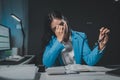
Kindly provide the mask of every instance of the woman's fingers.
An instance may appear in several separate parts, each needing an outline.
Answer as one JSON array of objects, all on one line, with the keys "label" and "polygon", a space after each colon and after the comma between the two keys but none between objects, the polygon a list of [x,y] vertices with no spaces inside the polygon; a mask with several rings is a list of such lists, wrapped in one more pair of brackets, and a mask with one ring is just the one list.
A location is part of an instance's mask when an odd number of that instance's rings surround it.
[{"label": "woman's fingers", "polygon": [[99,41],[105,40],[103,39],[108,37],[108,33],[111,31],[107,28],[103,27],[100,29]]},{"label": "woman's fingers", "polygon": [[105,33],[106,34],[108,34],[110,31],[108,28]]},{"label": "woman's fingers", "polygon": [[110,32],[111,31],[107,28],[102,27],[100,30],[100,34],[103,35]]},{"label": "woman's fingers", "polygon": [[104,28],[103,26],[100,30],[101,33],[104,29]]}]

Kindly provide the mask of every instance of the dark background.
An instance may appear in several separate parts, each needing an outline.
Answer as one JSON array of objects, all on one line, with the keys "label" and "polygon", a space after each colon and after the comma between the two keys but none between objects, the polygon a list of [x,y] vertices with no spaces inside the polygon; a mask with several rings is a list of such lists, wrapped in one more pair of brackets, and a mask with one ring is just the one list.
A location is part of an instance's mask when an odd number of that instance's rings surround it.
[{"label": "dark background", "polygon": [[[70,25],[72,29],[78,31],[85,32],[88,38],[89,44],[91,48],[92,49],[94,45],[98,38],[99,33],[99,29],[103,26],[108,28],[111,30],[110,34],[110,38],[105,50],[105,53],[102,58],[97,65],[105,65],[120,64],[120,46],[119,48],[120,42],[119,36],[120,32],[119,30],[120,24],[120,0],[0,0],[0,24],[2,24],[10,28],[11,42],[11,48],[15,47],[21,50],[22,46],[22,37],[21,30],[16,28],[16,27],[20,24],[12,18],[11,18],[10,14],[13,13],[19,17],[22,20],[23,24],[23,28],[25,32],[25,53],[21,53],[21,51],[19,52],[20,56],[22,54],[26,55],[27,54],[31,54],[35,55],[36,54],[40,54],[39,56],[43,56],[40,53],[40,46],[42,39],[42,38],[44,31],[44,19],[47,14],[51,11],[56,10],[60,11],[68,18]],[[39,59],[41,63],[42,58],[40,57]],[[0,57],[1,55],[1,50],[0,52]]]},{"label": "dark background", "polygon": [[97,65],[105,65],[116,64],[120,64],[120,60],[119,41],[120,40],[118,35],[120,33],[118,28],[120,27],[120,3],[113,0],[37,0],[39,1],[33,0],[29,0],[29,32],[28,53],[30,54],[39,53],[40,51],[40,46],[42,38],[41,38],[43,34],[44,24],[43,25],[44,18],[50,11],[55,10],[61,11],[68,19],[71,26],[73,30],[84,32],[87,34],[89,42],[91,49],[93,48],[94,44],[97,40],[98,38],[99,30],[103,25],[111,30],[110,34],[110,38],[108,43],[106,47],[105,53],[104,55]]}]

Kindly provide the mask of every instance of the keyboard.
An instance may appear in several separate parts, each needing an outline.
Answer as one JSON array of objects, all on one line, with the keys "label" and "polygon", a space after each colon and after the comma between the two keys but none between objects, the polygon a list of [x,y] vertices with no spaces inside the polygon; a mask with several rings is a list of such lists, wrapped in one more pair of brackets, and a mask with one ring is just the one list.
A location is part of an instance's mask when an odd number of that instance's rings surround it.
[{"label": "keyboard", "polygon": [[21,59],[22,60],[16,61],[12,61],[6,60],[0,61],[0,65],[17,65],[22,63],[31,58],[31,56],[26,56]]}]

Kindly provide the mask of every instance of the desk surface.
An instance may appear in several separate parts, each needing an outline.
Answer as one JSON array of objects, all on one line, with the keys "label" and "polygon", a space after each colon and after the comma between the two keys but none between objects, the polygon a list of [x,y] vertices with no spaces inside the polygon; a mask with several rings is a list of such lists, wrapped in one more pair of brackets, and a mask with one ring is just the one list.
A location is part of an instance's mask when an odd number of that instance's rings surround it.
[{"label": "desk surface", "polygon": [[47,72],[39,73],[41,72],[35,73],[39,70],[38,69],[37,67],[33,65],[30,65],[26,64],[28,65],[24,65],[8,66],[0,66],[0,80],[120,80],[120,77],[113,76],[105,74],[105,72],[98,72],[100,71],[96,72],[81,72],[77,74],[73,74],[57,75],[48,75],[48,74]]},{"label": "desk surface", "polygon": [[[49,72],[40,73],[40,79],[38,80],[120,80],[120,77],[114,76],[109,75],[104,72],[108,71],[113,69],[103,68],[105,67],[101,67],[97,66],[99,67],[87,67],[90,69],[95,69],[89,72],[83,71],[82,71],[78,73],[73,74],[69,73],[65,74],[59,74],[55,75],[55,74],[50,75]],[[55,67],[52,68],[52,73],[55,72],[55,73],[57,72],[53,70],[57,70],[53,68],[57,68]],[[60,69],[62,70],[61,66]],[[57,69],[59,69],[58,67]]]},{"label": "desk surface", "polygon": [[41,73],[41,76],[39,80],[120,80],[120,77],[113,76],[109,75],[106,75],[105,72],[84,72],[79,74],[74,74],[60,75],[49,75],[46,73]]}]

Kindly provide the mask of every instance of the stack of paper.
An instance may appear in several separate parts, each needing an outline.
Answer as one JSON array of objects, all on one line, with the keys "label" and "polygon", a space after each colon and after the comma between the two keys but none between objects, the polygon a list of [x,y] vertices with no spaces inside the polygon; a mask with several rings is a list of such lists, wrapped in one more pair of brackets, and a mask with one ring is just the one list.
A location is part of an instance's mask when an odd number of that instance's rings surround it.
[{"label": "stack of paper", "polygon": [[47,68],[46,71],[48,74],[67,74],[65,73],[70,74],[82,72],[94,72],[92,71],[97,72],[104,72],[112,70],[112,69],[107,68],[98,66],[90,66],[86,65],[74,64],[70,64],[70,65],[58,67],[55,67]]},{"label": "stack of paper", "polygon": [[94,66],[83,65],[77,64],[71,64],[73,65],[69,65],[65,66],[67,72],[80,72],[93,71],[100,72],[104,72],[112,70],[113,69],[104,68],[106,67]]},{"label": "stack of paper", "polygon": [[65,74],[66,74],[66,72],[64,66],[60,66],[62,67],[55,67],[47,68],[46,71],[48,74],[52,75]]}]

